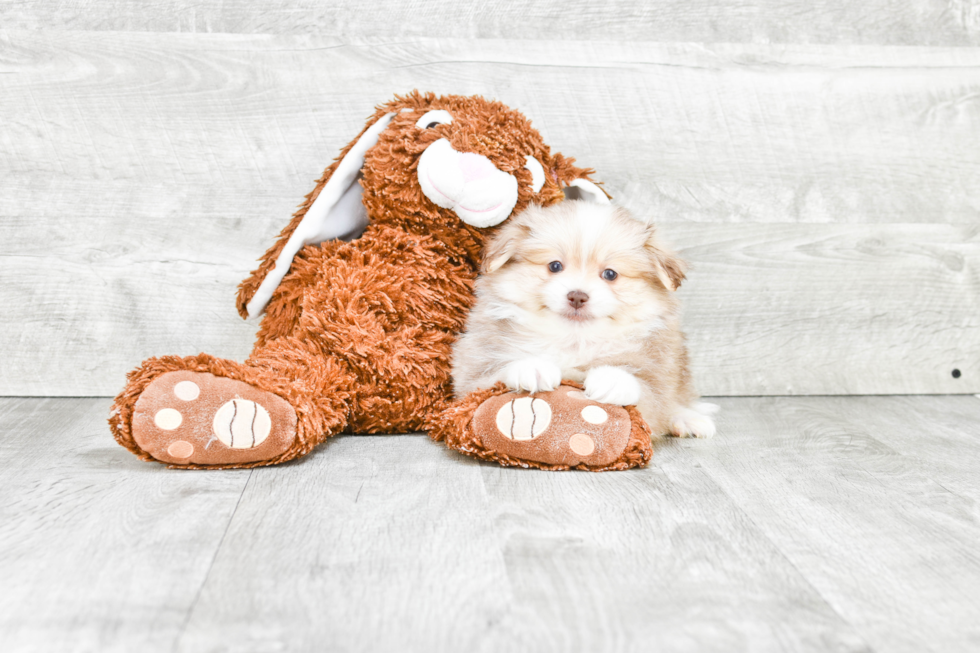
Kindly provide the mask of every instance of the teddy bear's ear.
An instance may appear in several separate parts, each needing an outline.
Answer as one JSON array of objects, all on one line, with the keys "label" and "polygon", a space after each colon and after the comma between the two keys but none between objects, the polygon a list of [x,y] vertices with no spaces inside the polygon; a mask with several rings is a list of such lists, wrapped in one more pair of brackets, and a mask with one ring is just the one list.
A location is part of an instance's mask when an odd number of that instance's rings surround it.
[{"label": "teddy bear's ear", "polygon": [[239,287],[238,308],[243,317],[254,318],[261,314],[290,267],[294,257],[304,246],[334,239],[352,239],[360,236],[369,221],[361,200],[362,189],[358,181],[367,150],[376,144],[381,134],[395,114],[387,112],[368,125],[356,140],[346,147],[341,156],[325,173],[312,204],[306,203],[280,235],[276,243],[262,258],[262,264]]},{"label": "teddy bear's ear", "polygon": [[562,189],[566,199],[578,199],[600,204],[610,204],[610,197],[599,186],[585,178],[578,178],[569,182],[569,184]]},{"label": "teddy bear's ear", "polygon": [[588,178],[595,172],[590,168],[582,168],[575,165],[575,158],[565,158],[561,153],[553,153],[547,163],[551,176],[556,182],[565,199],[571,199],[584,200],[601,204],[609,204],[611,199],[604,189]]}]

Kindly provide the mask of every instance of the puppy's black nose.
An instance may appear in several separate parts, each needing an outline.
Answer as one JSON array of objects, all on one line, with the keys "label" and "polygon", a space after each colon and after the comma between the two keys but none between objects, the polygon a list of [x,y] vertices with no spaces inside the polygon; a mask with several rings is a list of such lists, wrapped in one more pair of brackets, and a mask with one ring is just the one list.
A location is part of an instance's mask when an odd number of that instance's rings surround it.
[{"label": "puppy's black nose", "polygon": [[575,289],[567,294],[567,298],[572,307],[576,309],[580,308],[588,301],[589,297],[586,293]]}]

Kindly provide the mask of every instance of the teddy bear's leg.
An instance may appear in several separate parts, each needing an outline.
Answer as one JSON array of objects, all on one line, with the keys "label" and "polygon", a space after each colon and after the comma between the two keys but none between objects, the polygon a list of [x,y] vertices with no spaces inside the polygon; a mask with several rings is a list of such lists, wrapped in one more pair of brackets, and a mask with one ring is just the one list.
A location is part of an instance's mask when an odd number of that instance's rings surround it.
[{"label": "teddy bear's leg", "polygon": [[652,455],[651,431],[635,407],[612,406],[589,400],[577,384],[566,381],[556,390],[532,394],[508,391],[501,383],[489,390],[479,390],[459,399],[430,423],[430,437],[444,441],[452,449],[506,466],[532,467],[551,470],[577,469],[595,471],[620,470],[647,465]]},{"label": "teddy bear's leg", "polygon": [[290,338],[265,346],[244,364],[216,358],[206,354],[189,357],[164,357],[149,359],[131,373],[126,387],[117,398],[110,424],[118,442],[143,459],[161,462],[177,467],[203,468],[220,467],[248,467],[280,463],[307,453],[328,436],[342,430],[347,425],[350,373],[332,359],[313,356]]}]

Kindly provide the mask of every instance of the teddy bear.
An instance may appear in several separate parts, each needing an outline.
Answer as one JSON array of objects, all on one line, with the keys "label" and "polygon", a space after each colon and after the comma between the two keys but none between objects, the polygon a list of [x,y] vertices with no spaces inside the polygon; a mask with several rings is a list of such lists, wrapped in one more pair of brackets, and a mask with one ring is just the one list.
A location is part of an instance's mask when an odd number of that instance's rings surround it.
[{"label": "teddy bear", "polygon": [[[240,284],[236,306],[244,318],[262,318],[254,347],[245,363],[208,355],[152,357],[128,374],[125,387],[116,398],[109,421],[115,440],[142,459],[180,468],[236,468],[278,464],[307,454],[331,435],[342,433],[377,434],[429,431],[431,437],[465,454],[507,465],[553,469],[624,469],[645,464],[651,456],[650,431],[634,408],[600,405],[585,399],[572,382],[533,397],[497,386],[454,398],[450,372],[451,346],[469,311],[485,242],[503,222],[532,203],[547,206],[570,197],[608,203],[608,197],[590,178],[593,171],[575,166],[574,160],[552,152],[525,116],[501,103],[478,97],[413,92],[378,106],[363,129],[326,170],[250,276]],[[583,420],[582,415],[602,415],[602,420]]]}]

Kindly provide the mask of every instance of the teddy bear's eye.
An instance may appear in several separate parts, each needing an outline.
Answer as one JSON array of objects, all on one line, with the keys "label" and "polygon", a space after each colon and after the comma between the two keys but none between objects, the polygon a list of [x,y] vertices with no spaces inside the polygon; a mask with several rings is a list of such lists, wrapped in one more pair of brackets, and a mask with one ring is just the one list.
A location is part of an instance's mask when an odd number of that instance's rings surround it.
[{"label": "teddy bear's eye", "polygon": [[430,129],[442,124],[449,124],[453,122],[453,117],[448,111],[442,110],[433,110],[425,113],[416,123],[416,127],[420,129]]},{"label": "teddy bear's eye", "polygon": [[613,281],[618,277],[618,273],[611,269],[606,269],[602,271],[601,276],[604,280],[609,281]]},{"label": "teddy bear's eye", "polygon": [[552,261],[554,262],[549,263],[548,268],[552,273],[558,273],[563,271],[563,266],[561,262],[557,261]]}]

